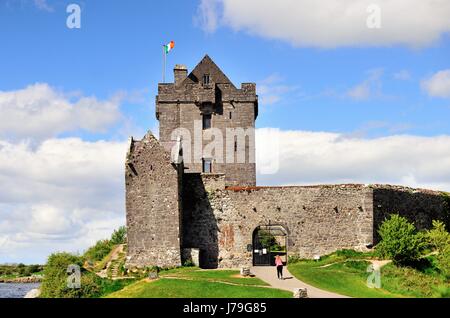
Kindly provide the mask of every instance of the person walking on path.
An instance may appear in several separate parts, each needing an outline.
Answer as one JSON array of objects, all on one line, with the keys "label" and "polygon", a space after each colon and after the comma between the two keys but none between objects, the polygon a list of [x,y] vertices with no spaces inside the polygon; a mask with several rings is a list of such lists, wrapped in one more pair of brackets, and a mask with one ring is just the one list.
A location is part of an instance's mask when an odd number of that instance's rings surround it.
[{"label": "person walking on path", "polygon": [[275,263],[277,271],[277,275],[278,279],[283,279],[283,263],[281,257],[278,255],[276,255],[275,259]]}]

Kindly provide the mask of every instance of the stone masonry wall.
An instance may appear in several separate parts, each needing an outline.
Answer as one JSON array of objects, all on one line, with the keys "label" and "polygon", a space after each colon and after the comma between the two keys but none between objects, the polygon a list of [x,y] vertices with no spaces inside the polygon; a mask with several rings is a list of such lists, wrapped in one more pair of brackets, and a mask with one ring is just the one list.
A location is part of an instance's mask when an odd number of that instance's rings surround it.
[{"label": "stone masonry wall", "polygon": [[207,268],[232,268],[252,265],[252,252],[247,251],[247,246],[252,243],[254,229],[262,225],[281,225],[288,233],[288,255],[295,255],[304,258],[311,258],[315,255],[324,255],[340,249],[348,248],[363,251],[375,245],[379,240],[377,231],[382,222],[391,214],[398,213],[413,222],[420,229],[430,228],[432,219],[442,220],[449,226],[450,215],[443,197],[440,192],[381,185],[374,186],[356,185],[331,185],[284,187],[232,187],[224,188],[224,175],[185,174],[183,186],[184,190],[183,197],[184,202],[183,221],[185,227],[183,233],[184,247],[200,248],[200,266]]},{"label": "stone masonry wall", "polygon": [[[450,212],[446,208],[444,198],[442,192],[420,189],[414,189],[406,187],[381,185],[372,186],[374,194],[374,228],[378,229],[382,222],[391,214],[396,213],[406,218],[416,226],[420,230],[427,229],[432,227],[432,220],[440,220],[447,224],[445,228],[450,229]],[[377,231],[374,231],[374,243],[376,244],[380,239]]]},{"label": "stone masonry wall", "polygon": [[372,189],[361,185],[324,186],[308,187],[278,187],[220,188],[222,175],[215,176],[198,174],[186,174],[184,178],[184,204],[183,221],[185,226],[183,233],[184,247],[200,248],[200,266],[207,268],[229,268],[252,265],[252,252],[247,251],[247,245],[252,243],[252,233],[259,225],[281,225],[288,231],[288,255],[296,255],[307,258],[332,252],[338,249],[349,248],[365,251],[367,245],[372,244],[373,234],[373,212]]},{"label": "stone masonry wall", "polygon": [[180,221],[182,207],[180,199],[182,174],[177,167],[171,164],[170,156],[150,132],[140,141],[132,141],[126,162],[126,199],[127,221],[127,236],[128,244],[127,267],[143,267],[153,265],[164,267],[181,265],[180,247],[181,219]]}]

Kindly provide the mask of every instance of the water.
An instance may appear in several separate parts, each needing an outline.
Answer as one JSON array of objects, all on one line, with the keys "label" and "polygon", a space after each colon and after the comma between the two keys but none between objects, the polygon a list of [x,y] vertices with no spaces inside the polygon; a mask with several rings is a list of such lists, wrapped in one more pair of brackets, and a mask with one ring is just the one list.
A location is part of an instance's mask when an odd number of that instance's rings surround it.
[{"label": "water", "polygon": [[0,298],[22,298],[31,290],[39,287],[40,283],[0,283]]}]

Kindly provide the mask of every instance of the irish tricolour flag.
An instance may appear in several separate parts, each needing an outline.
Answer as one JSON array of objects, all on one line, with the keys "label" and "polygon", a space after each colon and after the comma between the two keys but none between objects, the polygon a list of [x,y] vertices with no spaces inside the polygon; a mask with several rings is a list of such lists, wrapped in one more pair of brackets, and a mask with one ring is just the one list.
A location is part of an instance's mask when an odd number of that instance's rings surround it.
[{"label": "irish tricolour flag", "polygon": [[167,55],[174,47],[175,46],[175,42],[173,41],[171,41],[171,42],[165,45],[164,46],[164,50]]}]

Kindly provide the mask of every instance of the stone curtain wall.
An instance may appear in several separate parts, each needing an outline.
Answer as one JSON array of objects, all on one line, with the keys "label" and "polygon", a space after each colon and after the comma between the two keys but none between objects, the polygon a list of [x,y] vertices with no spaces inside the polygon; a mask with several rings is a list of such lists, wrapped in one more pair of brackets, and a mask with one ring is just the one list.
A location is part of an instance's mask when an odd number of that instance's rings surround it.
[{"label": "stone curtain wall", "polygon": [[[429,228],[433,219],[444,220],[450,229],[450,199],[447,203],[439,192],[388,186],[340,185],[324,185],[305,187],[256,187],[256,167],[254,162],[250,162],[250,154],[254,155],[254,140],[246,139],[246,163],[222,163],[216,160],[212,162],[212,174],[201,174],[202,162],[192,162],[195,142],[200,137],[199,148],[204,147],[212,141],[204,135],[213,130],[201,128],[202,115],[212,115],[211,127],[219,130],[225,138],[227,128],[254,128],[258,112],[258,99],[255,83],[242,83],[238,89],[211,59],[206,55],[188,76],[186,67],[178,64],[174,70],[175,83],[159,83],[155,109],[160,128],[160,144],[150,132],[140,141],[131,141],[126,163],[126,197],[128,249],[127,266],[181,266],[183,259],[197,259],[197,250],[200,266],[206,268],[252,266],[252,252],[246,249],[252,242],[253,231],[260,225],[281,225],[288,233],[288,255],[310,258],[345,248],[364,250],[378,241],[377,230],[384,219],[391,213],[399,213],[415,223],[419,229]],[[179,127],[190,133],[191,160],[187,160],[189,149],[183,148],[184,166],[171,164],[170,152],[175,143],[171,135]],[[194,134],[196,122],[200,124],[200,133]],[[202,80],[205,75],[209,75],[209,84]],[[203,151],[199,151],[200,157],[210,156]],[[181,257],[181,248],[186,249]],[[223,150],[227,149],[224,139]]]},{"label": "stone curtain wall", "polygon": [[[427,229],[432,227],[432,220],[443,220],[446,224],[446,228],[450,230],[450,212],[445,209],[445,201],[441,192],[428,190],[414,189],[406,187],[379,185],[373,185],[374,199],[374,228],[377,230],[384,220],[391,214],[395,213],[407,218],[410,221],[414,223],[419,230]],[[378,231],[374,231],[374,239],[375,245],[379,240]]]},{"label": "stone curtain wall", "polygon": [[127,228],[128,250],[127,267],[141,267],[154,265],[163,267],[181,265],[180,246],[180,230],[181,204],[180,200],[181,184],[180,178],[182,174],[177,172],[177,167],[171,164],[170,156],[153,136],[149,133],[140,141],[132,141],[126,162],[126,194]]},{"label": "stone curtain wall", "polygon": [[247,251],[247,245],[252,243],[253,232],[258,225],[282,225],[288,232],[288,254],[308,258],[329,253],[338,249],[349,248],[365,251],[367,245],[372,243],[373,233],[373,212],[372,189],[361,185],[298,187],[253,187],[243,188],[233,187],[225,189],[221,187],[223,175],[186,174],[184,178],[184,211],[183,215],[184,229],[183,233],[184,247],[200,248],[200,266],[207,268],[233,268],[252,265],[252,252]]}]

